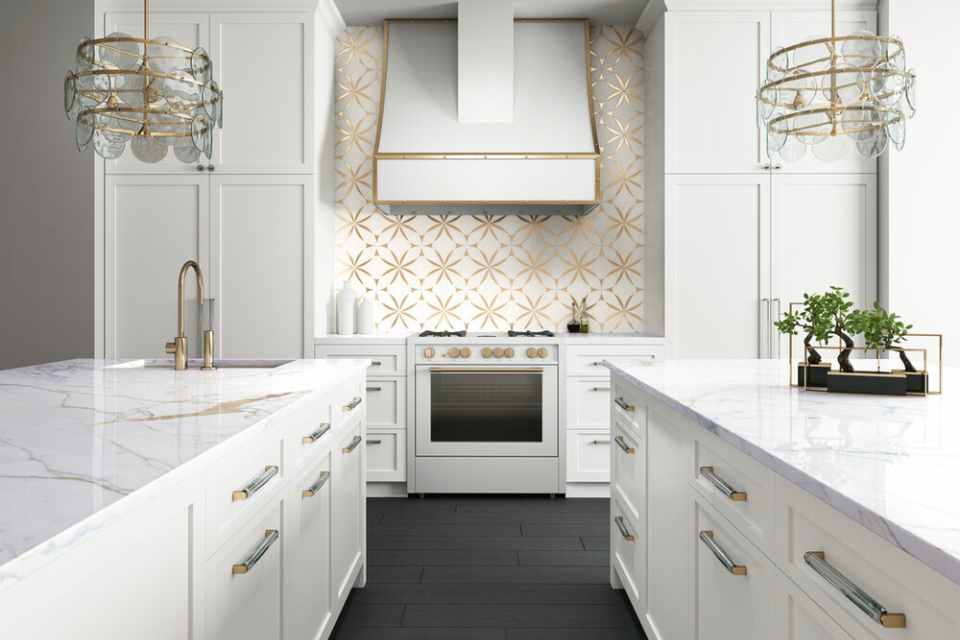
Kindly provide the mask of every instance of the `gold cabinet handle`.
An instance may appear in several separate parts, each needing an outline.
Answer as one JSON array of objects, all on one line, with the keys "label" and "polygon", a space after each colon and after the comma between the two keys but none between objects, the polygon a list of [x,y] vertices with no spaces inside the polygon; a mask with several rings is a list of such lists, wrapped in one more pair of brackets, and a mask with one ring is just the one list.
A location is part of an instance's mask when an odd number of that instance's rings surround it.
[{"label": "gold cabinet handle", "polygon": [[635,409],[635,407],[627,402],[624,398],[621,397],[614,400],[615,404],[621,409],[626,412],[633,412]]},{"label": "gold cabinet handle", "polygon": [[271,529],[264,531],[264,538],[249,556],[243,562],[232,565],[232,575],[238,575],[245,574],[249,572],[265,554],[273,544],[279,537],[279,531]]},{"label": "gold cabinet handle", "polygon": [[748,572],[746,566],[736,564],[715,540],[714,532],[710,530],[704,530],[699,533],[700,540],[704,543],[717,559],[730,574],[740,576],[746,576]]},{"label": "gold cabinet handle", "polygon": [[353,438],[348,446],[343,448],[343,453],[349,454],[355,450],[362,440],[361,436],[358,435]]},{"label": "gold cabinet handle", "polygon": [[264,487],[270,480],[278,474],[279,468],[273,465],[268,465],[261,474],[252,480],[242,489],[233,491],[232,496],[232,501],[242,501],[247,499]]},{"label": "gold cabinet handle", "polygon": [[329,480],[330,472],[326,471],[320,472],[320,474],[316,482],[308,488],[302,491],[302,497],[307,498],[315,496]]},{"label": "gold cabinet handle", "polygon": [[622,516],[618,516],[613,519],[622,537],[626,540],[633,543],[636,539],[634,535],[630,532],[626,525],[624,518]]},{"label": "gold cabinet handle", "polygon": [[730,485],[716,474],[712,466],[703,466],[699,468],[700,475],[707,479],[714,487],[732,501],[739,502],[746,502],[748,498],[746,492],[736,490]]},{"label": "gold cabinet handle", "polygon": [[362,403],[362,397],[358,396],[353,398],[350,402],[343,406],[343,410],[348,412],[353,410],[357,407]]},{"label": "gold cabinet handle", "polygon": [[626,453],[629,455],[635,455],[636,451],[635,447],[630,447],[622,436],[617,435],[614,440],[619,447]]},{"label": "gold cabinet handle", "polygon": [[301,442],[304,444],[311,444],[317,441],[330,430],[331,426],[329,423],[322,423],[318,429],[314,432],[310,434],[303,437]]},{"label": "gold cabinet handle", "polygon": [[859,609],[872,619],[883,627],[900,629],[907,627],[906,615],[902,613],[891,613],[882,605],[828,562],[823,551],[808,551],[803,556],[804,562],[815,572],[829,584],[840,592]]}]

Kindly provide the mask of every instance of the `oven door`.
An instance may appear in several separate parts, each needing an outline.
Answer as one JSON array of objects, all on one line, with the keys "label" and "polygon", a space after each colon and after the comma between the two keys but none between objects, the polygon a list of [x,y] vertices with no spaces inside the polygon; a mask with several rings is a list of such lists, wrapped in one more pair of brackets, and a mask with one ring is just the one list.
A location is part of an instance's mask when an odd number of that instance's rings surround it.
[{"label": "oven door", "polygon": [[558,433],[557,366],[529,367],[468,367],[418,366],[416,376],[416,455],[423,456],[502,456],[553,457],[558,456]]}]

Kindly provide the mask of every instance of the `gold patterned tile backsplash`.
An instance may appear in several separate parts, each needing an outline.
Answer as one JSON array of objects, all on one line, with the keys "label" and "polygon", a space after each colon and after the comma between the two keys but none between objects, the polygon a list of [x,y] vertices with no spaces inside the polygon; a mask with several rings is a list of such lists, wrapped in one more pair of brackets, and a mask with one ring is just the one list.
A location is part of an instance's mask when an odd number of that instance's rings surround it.
[{"label": "gold patterned tile backsplash", "polygon": [[644,330],[644,297],[643,126],[641,33],[626,26],[594,26],[591,50],[593,91],[602,157],[601,171],[602,205],[583,217],[508,215],[497,209],[485,215],[384,215],[372,202],[372,156],[376,130],[383,52],[381,27],[350,27],[340,36],[337,47],[336,97],[337,251],[338,286],[347,282],[360,298],[371,297],[376,301],[379,330],[427,328],[485,330],[564,328],[570,317],[571,300],[587,298],[592,330],[614,332]]}]

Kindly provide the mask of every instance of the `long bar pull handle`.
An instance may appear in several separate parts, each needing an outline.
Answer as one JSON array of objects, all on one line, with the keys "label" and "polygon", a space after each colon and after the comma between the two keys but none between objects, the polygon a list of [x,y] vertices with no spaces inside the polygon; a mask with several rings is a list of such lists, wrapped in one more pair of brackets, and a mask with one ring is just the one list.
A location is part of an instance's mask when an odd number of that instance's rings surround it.
[{"label": "long bar pull handle", "polygon": [[904,613],[891,613],[872,597],[833,566],[826,560],[825,553],[820,551],[807,551],[803,556],[804,562],[829,584],[840,592],[859,609],[880,625],[887,628],[907,628],[906,617]]},{"label": "long bar pull handle", "polygon": [[302,440],[302,444],[312,444],[318,440],[330,430],[331,426],[329,423],[322,423],[318,429],[314,432],[310,434],[303,437]]},{"label": "long bar pull handle", "polygon": [[[776,303],[776,311],[770,323],[771,340],[776,343],[776,358],[780,360],[781,354],[781,343],[780,334],[775,330],[774,323],[780,319],[781,315],[781,298],[773,298],[772,302]],[[771,353],[773,350],[771,347]]]},{"label": "long bar pull handle", "polygon": [[733,575],[744,576],[748,574],[746,566],[736,564],[724,550],[719,546],[714,537],[714,532],[710,530],[704,530],[699,533],[699,538],[708,548],[725,569]]},{"label": "long bar pull handle", "polygon": [[312,486],[302,491],[302,497],[312,497],[316,495],[328,481],[331,473],[327,471],[320,472],[320,474],[316,482]]},{"label": "long bar pull handle", "polygon": [[367,441],[368,445],[378,445],[382,444],[382,440],[378,439],[368,439]]},{"label": "long bar pull handle", "polygon": [[378,392],[382,391],[382,387],[378,386],[367,386],[366,389],[367,392]]},{"label": "long bar pull handle", "polygon": [[616,443],[623,451],[629,455],[633,455],[636,453],[636,449],[634,447],[630,447],[622,436],[618,435],[614,439]]},{"label": "long bar pull handle", "polygon": [[746,492],[736,490],[730,485],[716,474],[712,466],[702,466],[699,470],[701,476],[705,478],[719,491],[732,501],[741,502],[746,502],[748,497]]},{"label": "long bar pull handle", "polygon": [[243,562],[232,565],[232,575],[238,575],[245,574],[249,572],[265,554],[273,544],[279,537],[279,531],[271,529],[265,531],[263,540]]},{"label": "long bar pull handle", "polygon": [[622,537],[626,540],[632,542],[636,540],[635,536],[629,531],[622,516],[618,516],[613,519]]},{"label": "long bar pull handle", "polygon": [[627,402],[624,398],[620,397],[615,399],[614,401],[617,406],[624,411],[629,412],[633,412],[635,409],[635,407]]},{"label": "long bar pull handle", "polygon": [[361,436],[358,435],[353,438],[348,446],[343,448],[343,453],[349,454],[355,450],[362,440]]},{"label": "long bar pull handle", "polygon": [[265,470],[241,489],[233,491],[232,496],[232,501],[236,502],[246,500],[262,488],[274,477],[278,474],[279,468],[273,465],[265,466]]},{"label": "long bar pull handle", "polygon": [[770,302],[768,298],[761,298],[759,304],[759,319],[760,335],[758,336],[759,346],[759,358],[770,358],[769,342],[770,330],[768,325],[770,318]]},{"label": "long bar pull handle", "polygon": [[353,398],[350,402],[343,406],[343,410],[348,412],[353,410],[357,407],[362,403],[362,397],[358,396]]}]

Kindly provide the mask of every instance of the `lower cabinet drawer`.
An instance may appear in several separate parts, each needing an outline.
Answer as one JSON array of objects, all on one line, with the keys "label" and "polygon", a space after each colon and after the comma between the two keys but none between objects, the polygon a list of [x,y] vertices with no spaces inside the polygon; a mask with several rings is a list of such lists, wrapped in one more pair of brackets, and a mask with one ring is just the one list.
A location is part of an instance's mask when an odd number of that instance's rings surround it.
[{"label": "lower cabinet drawer", "polygon": [[607,371],[602,362],[607,360],[628,366],[644,366],[662,358],[663,349],[661,345],[608,345],[571,345],[567,347],[567,367],[568,375],[596,375]]},{"label": "lower cabinet drawer", "polygon": [[749,640],[764,640],[788,637],[771,633],[774,617],[773,612],[775,601],[774,590],[781,576],[773,563],[714,509],[695,490],[689,489],[694,501],[695,526],[693,532],[696,551],[694,555],[694,610],[696,615],[695,634],[696,640],[726,639]]},{"label": "lower cabinet drawer", "polygon": [[646,542],[641,520],[635,520],[623,506],[619,500],[611,498],[611,562],[638,614],[645,610],[646,596]]},{"label": "lower cabinet drawer", "polygon": [[775,621],[773,631],[768,637],[789,640],[852,640],[852,636],[842,629],[827,613],[805,594],[788,578],[780,574],[776,590]]},{"label": "lower cabinet drawer", "polygon": [[363,472],[366,445],[363,441],[361,426],[359,420],[353,427],[342,432],[332,455],[331,466],[332,514],[331,518],[332,526],[331,540],[332,550],[331,574],[333,600],[338,606],[346,600],[353,585],[354,573],[362,561],[362,554],[365,519],[365,505],[361,504],[365,480]]},{"label": "lower cabinet drawer", "polygon": [[613,420],[613,428],[611,445],[612,469],[612,479],[611,496],[616,495],[630,511],[633,518],[638,519],[646,499],[646,434],[617,418]]},{"label": "lower cabinet drawer", "polygon": [[567,433],[567,463],[566,468],[567,482],[576,483],[606,483],[610,481],[610,455],[611,439],[609,431],[572,430]]},{"label": "lower cabinet drawer", "polygon": [[405,446],[406,432],[402,430],[393,430],[391,431],[368,431],[366,444],[367,462],[366,481],[371,482],[401,482],[405,480]]},{"label": "lower cabinet drawer", "polygon": [[214,463],[209,474],[210,481],[205,490],[205,538],[207,555],[216,552],[224,542],[256,512],[275,498],[283,481],[284,471],[281,460],[282,441],[279,437],[265,436],[258,441],[252,442],[246,447]]},{"label": "lower cabinet drawer", "polygon": [[278,500],[276,505],[232,536],[227,544],[206,563],[204,578],[205,636],[207,640],[219,640],[225,638],[254,638],[268,640],[281,638],[281,506]]},{"label": "lower cabinet drawer", "polygon": [[778,542],[781,564],[789,577],[852,636],[858,640],[926,640],[960,638],[960,587],[908,556],[890,543],[786,481],[779,481]]},{"label": "lower cabinet drawer", "polygon": [[611,389],[609,377],[588,379],[576,378],[569,378],[567,385],[566,405],[567,423],[568,428],[609,428],[610,420],[610,397]]},{"label": "lower cabinet drawer", "polygon": [[394,379],[377,379],[367,380],[365,384],[367,403],[366,411],[368,428],[400,428],[404,426],[404,405],[403,401],[405,393],[403,378]]},{"label": "lower cabinet drawer", "polygon": [[340,359],[346,358],[353,359],[370,359],[371,363],[368,373],[372,375],[405,375],[404,346],[349,344],[317,344],[315,348],[315,356],[319,358]]}]

